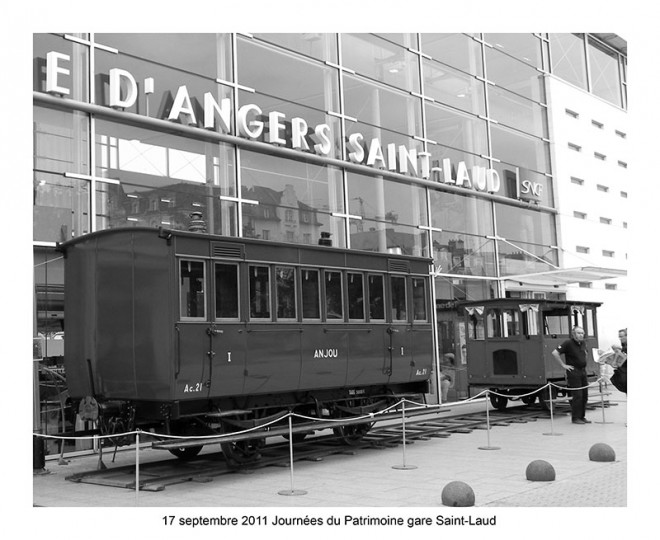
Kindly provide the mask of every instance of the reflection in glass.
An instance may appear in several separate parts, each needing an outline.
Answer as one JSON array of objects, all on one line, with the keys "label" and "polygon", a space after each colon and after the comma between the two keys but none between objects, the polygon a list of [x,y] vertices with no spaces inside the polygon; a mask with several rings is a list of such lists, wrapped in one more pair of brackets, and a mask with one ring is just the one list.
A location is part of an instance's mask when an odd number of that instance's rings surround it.
[{"label": "reflection in glass", "polygon": [[302,292],[303,312],[303,319],[320,319],[320,303],[319,280],[319,270],[303,269],[301,271]]},{"label": "reflection in glass", "polygon": [[392,321],[394,322],[407,321],[407,300],[406,281],[405,277],[397,276],[390,276],[390,283],[391,305],[391,311]]},{"label": "reflection in glass", "polygon": [[517,242],[522,242],[543,245],[556,245],[555,218],[553,214],[537,210],[517,207],[496,203],[495,206],[497,229],[497,235],[510,241]]},{"label": "reflection in glass", "polygon": [[[33,34],[33,90],[39,92],[46,92],[46,55],[51,52],[67,55],[70,60],[60,59],[56,60],[58,65],[70,73],[57,73],[57,86],[66,89],[69,93],[62,93],[67,98],[85,102],[89,101],[88,74],[88,67],[89,47],[66,39],[61,36],[50,34]],[[86,34],[73,34],[72,35],[86,39]]]},{"label": "reflection in glass", "polygon": [[180,295],[180,315],[182,319],[206,319],[205,302],[205,269],[203,261],[181,260],[180,263],[179,281]]},{"label": "reflection in glass", "polygon": [[89,206],[90,194],[90,185],[88,181],[64,177],[60,174],[50,174],[35,171],[33,185],[33,240],[44,242],[62,242],[83,234],[90,232]]},{"label": "reflection in glass", "polygon": [[574,85],[586,90],[587,86],[586,63],[584,44],[584,40],[581,34],[561,33],[563,34],[551,33],[549,35],[552,66],[552,73],[556,76],[561,78]]},{"label": "reflection in glass", "polygon": [[249,287],[250,319],[270,319],[270,289],[269,268],[264,266],[249,265]]},{"label": "reflection in glass", "polygon": [[343,65],[353,70],[359,74],[408,91],[420,92],[418,56],[410,52],[406,49],[372,34],[354,34],[346,33],[341,35],[342,53],[342,61]]},{"label": "reflection in glass", "polygon": [[515,275],[549,271],[557,268],[558,263],[558,256],[557,249],[547,245],[543,246],[518,242],[507,243],[507,242],[498,241],[498,248],[500,269],[501,275]]},{"label": "reflection in glass", "polygon": [[494,246],[493,241],[482,236],[474,236],[462,234],[443,232],[433,232],[433,251],[434,265],[440,266],[442,273],[487,276],[496,276]]},{"label": "reflection in glass", "polygon": [[385,316],[384,313],[384,276],[371,274],[368,277],[369,307],[369,317],[370,321],[384,320]]},{"label": "reflection in glass", "polygon": [[292,267],[275,266],[276,284],[276,298],[277,320],[296,320],[297,316],[296,311],[295,276],[295,269]]},{"label": "reflection in glass", "polygon": [[206,231],[222,234],[236,234],[236,218],[235,203],[227,204],[219,196],[236,196],[233,147],[219,143],[212,143],[99,120],[96,123],[96,159],[98,176],[119,181],[119,183],[98,184],[97,208],[100,228],[110,228],[133,223],[187,230],[191,224],[191,212],[201,212]]},{"label": "reflection in glass", "polygon": [[341,173],[338,169],[328,166],[322,166],[246,151],[241,151],[241,177],[243,198],[258,202],[258,204],[243,204],[243,236],[268,240],[312,244],[317,244],[322,232],[331,232],[334,246],[339,247],[345,245],[344,223],[331,216],[333,212],[343,212],[343,187]]},{"label": "reflection in glass", "polygon": [[326,320],[343,320],[343,297],[342,276],[341,272],[329,271],[324,271],[325,281],[325,298]]},{"label": "reflection in glass", "polygon": [[230,319],[237,320],[239,316],[239,305],[238,300],[239,296],[238,279],[238,266],[234,264],[227,264],[215,263],[215,319]]},{"label": "reflection in glass", "polygon": [[521,97],[506,90],[496,87],[491,87],[489,90],[489,113],[491,118],[497,121],[501,124],[518,129],[539,137],[548,137],[547,114],[546,108],[532,101]]},{"label": "reflection in glass", "polygon": [[491,125],[492,150],[494,158],[521,167],[541,172],[546,172],[550,173],[549,143],[542,140],[499,125]]},{"label": "reflection in glass", "polygon": [[349,320],[365,320],[364,305],[364,299],[363,276],[359,273],[347,272]]},{"label": "reflection in glass", "polygon": [[434,190],[430,190],[432,226],[447,231],[464,232],[470,234],[484,236],[493,235],[493,211],[491,202],[474,196],[466,196]]}]

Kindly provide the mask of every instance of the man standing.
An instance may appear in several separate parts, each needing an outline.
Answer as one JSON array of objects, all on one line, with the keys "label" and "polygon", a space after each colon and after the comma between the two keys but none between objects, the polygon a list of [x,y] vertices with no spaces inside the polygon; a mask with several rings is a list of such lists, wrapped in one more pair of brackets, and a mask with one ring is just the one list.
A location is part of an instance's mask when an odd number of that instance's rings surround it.
[{"label": "man standing", "polygon": [[[586,373],[587,355],[587,350],[584,338],[585,334],[583,329],[578,326],[574,326],[572,333],[572,337],[561,344],[552,352],[553,356],[566,372],[568,388],[574,388],[570,392],[572,396],[571,402],[572,422],[576,424],[586,424],[591,422],[585,418],[585,414],[588,397],[588,382]],[[564,358],[562,362],[562,354]]]}]

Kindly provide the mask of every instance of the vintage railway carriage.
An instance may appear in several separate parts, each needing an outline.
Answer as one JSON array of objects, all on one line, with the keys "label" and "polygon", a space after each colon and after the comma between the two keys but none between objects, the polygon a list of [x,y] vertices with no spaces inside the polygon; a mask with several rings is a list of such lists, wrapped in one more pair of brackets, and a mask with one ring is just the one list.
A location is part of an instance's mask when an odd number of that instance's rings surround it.
[{"label": "vintage railway carriage", "polygon": [[[130,228],[100,231],[60,244],[65,257],[66,374],[71,397],[98,406],[98,413],[107,431],[136,426],[149,426],[176,434],[208,434],[258,425],[289,409],[317,417],[346,417],[376,410],[391,402],[398,393],[426,393],[432,369],[432,342],[428,259],[347,250],[324,246],[284,244],[162,229]],[[342,432],[346,437],[360,436],[367,428],[356,424]]]},{"label": "vintage railway carriage", "polygon": [[[584,328],[588,354],[587,374],[591,377],[599,372],[591,351],[598,346],[596,311],[600,303],[506,298],[462,303],[459,308],[465,316],[468,382],[472,396],[487,388],[500,395],[489,394],[494,406],[501,409],[505,408],[509,399],[520,399],[531,405],[538,397],[542,406],[547,406],[548,390],[539,393],[538,389],[552,381],[564,387],[565,372],[552,356],[552,352],[560,343],[569,338],[573,327],[577,325]],[[553,387],[553,396],[566,392]]]}]

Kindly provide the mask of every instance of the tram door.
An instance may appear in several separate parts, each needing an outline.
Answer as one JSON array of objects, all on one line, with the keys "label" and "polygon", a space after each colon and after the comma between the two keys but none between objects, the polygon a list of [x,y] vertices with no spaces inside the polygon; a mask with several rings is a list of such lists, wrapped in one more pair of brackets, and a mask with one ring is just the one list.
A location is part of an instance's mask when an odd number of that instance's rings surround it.
[{"label": "tram door", "polygon": [[437,311],[437,328],[441,378],[448,382],[448,388],[445,388],[445,393],[442,397],[444,401],[456,401],[467,397],[467,375],[466,366],[467,362],[465,342],[465,324],[454,311]]}]

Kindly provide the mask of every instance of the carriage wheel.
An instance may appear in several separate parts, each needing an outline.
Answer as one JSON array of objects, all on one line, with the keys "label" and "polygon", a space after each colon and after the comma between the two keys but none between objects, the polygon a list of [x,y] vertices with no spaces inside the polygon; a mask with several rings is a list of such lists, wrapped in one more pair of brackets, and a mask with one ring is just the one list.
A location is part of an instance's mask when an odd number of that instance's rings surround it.
[{"label": "carriage wheel", "polygon": [[508,401],[508,398],[505,396],[490,394],[489,396],[492,406],[498,410],[502,411],[506,409]]},{"label": "carriage wheel", "polygon": [[187,461],[192,459],[198,455],[202,449],[204,445],[197,445],[199,446],[181,447],[174,449],[170,449],[169,452],[178,458],[184,461]]},{"label": "carriage wheel", "polygon": [[[258,461],[261,457],[260,451],[265,445],[265,438],[257,438],[253,439],[227,442],[221,444],[221,448],[224,456],[229,467],[238,468]],[[237,431],[235,427],[223,422],[221,432],[224,433],[230,433]]]},{"label": "carriage wheel", "polygon": [[532,394],[527,396],[524,396],[520,399],[524,402],[523,403],[527,405],[531,405],[535,403],[537,398],[537,394]]}]

